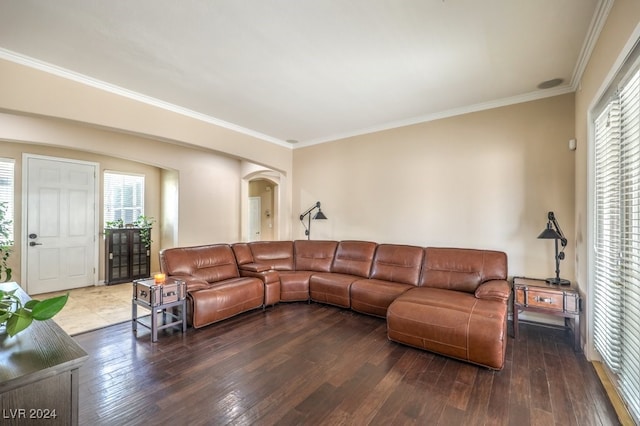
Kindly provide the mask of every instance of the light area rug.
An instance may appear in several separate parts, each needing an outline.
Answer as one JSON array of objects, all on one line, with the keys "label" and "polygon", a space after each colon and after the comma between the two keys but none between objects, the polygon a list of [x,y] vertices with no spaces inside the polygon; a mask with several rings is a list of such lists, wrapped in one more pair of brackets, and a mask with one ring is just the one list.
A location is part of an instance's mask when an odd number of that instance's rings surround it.
[{"label": "light area rug", "polygon": [[[121,284],[93,286],[69,290],[69,298],[65,306],[53,319],[67,334],[73,335],[101,328],[118,323],[132,320],[131,303],[133,290],[132,283],[123,283]],[[31,299],[42,299],[64,294],[68,291],[59,291],[50,293],[31,295]]]}]

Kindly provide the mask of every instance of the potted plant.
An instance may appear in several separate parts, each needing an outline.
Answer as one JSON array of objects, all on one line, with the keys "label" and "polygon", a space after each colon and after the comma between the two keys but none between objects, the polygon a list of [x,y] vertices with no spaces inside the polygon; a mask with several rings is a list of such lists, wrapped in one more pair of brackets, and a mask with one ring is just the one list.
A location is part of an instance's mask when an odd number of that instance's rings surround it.
[{"label": "potted plant", "polygon": [[[31,324],[33,320],[46,320],[51,318],[59,312],[65,305],[68,299],[69,294],[50,298],[41,301],[33,299],[23,304],[21,298],[15,294],[17,289],[7,291],[0,289],[0,327],[4,327],[9,336],[13,336],[27,328]],[[10,281],[13,272],[7,263],[13,247],[13,242],[10,238],[10,233],[12,224],[11,220],[7,218],[7,202],[0,202],[0,282]]]},{"label": "potted plant", "polygon": [[105,224],[105,229],[120,229],[124,227],[123,219],[121,218],[111,221],[107,221]]},{"label": "potted plant", "polygon": [[11,280],[12,274],[12,269],[9,267],[7,262],[12,250],[13,242],[10,238],[10,233],[12,224],[12,220],[6,219],[8,206],[6,202],[0,202],[0,282]]},{"label": "potted plant", "polygon": [[133,223],[125,225],[122,219],[118,219],[111,221],[105,222],[105,234],[108,235],[110,229],[119,229],[132,227],[140,229],[140,238],[145,247],[150,248],[152,242],[151,235],[151,231],[153,224],[157,221],[152,217],[143,215],[139,215],[137,219]]},{"label": "potted plant", "polygon": [[140,228],[140,238],[145,247],[150,248],[152,242],[151,235],[151,231],[152,227],[156,220],[152,217],[140,215],[133,224],[135,227]]},{"label": "potted plant", "polygon": [[24,330],[35,320],[43,321],[51,318],[59,312],[65,305],[69,297],[69,293],[64,295],[41,300],[32,299],[23,304],[21,298],[15,294],[17,289],[9,291],[0,290],[0,324],[5,326],[7,334],[11,337]]}]

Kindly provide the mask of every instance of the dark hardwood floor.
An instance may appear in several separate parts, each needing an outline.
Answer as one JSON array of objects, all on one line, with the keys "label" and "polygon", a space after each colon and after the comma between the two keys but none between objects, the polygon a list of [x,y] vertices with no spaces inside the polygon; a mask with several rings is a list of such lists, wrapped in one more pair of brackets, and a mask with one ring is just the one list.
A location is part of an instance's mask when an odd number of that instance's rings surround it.
[{"label": "dark hardwood floor", "polygon": [[80,371],[80,425],[87,425],[225,425],[369,424],[384,425],[610,425],[619,424],[613,408],[593,368],[583,355],[572,350],[570,336],[563,330],[523,324],[518,342],[509,336],[505,369],[497,372],[387,341],[385,320],[319,304],[282,303],[265,311],[256,310],[199,330],[189,328],[186,334],[170,330],[160,331],[158,343],[152,345],[147,331],[132,332],[129,322],[74,336],[91,356]]}]

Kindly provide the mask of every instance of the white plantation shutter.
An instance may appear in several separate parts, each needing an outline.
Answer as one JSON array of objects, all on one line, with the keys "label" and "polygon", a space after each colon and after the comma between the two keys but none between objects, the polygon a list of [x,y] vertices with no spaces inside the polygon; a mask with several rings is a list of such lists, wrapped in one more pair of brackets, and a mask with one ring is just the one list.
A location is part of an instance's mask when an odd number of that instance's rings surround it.
[{"label": "white plantation shutter", "polygon": [[139,216],[144,214],[144,176],[106,171],[104,173],[104,221],[109,222],[120,219],[122,219],[124,224],[129,224],[134,222]]},{"label": "white plantation shutter", "polygon": [[615,375],[614,381],[629,410],[636,420],[640,419],[640,73],[637,66],[630,78],[620,85],[618,92],[595,121],[594,206],[595,210],[594,267],[594,343],[604,362]]},{"label": "white plantation shutter", "polygon": [[[15,163],[13,159],[0,158],[0,202],[6,203],[7,207],[5,217],[5,221],[9,220],[13,222],[14,216],[14,165]],[[12,225],[7,236],[0,235],[0,243],[4,243],[14,240],[14,231]]]}]

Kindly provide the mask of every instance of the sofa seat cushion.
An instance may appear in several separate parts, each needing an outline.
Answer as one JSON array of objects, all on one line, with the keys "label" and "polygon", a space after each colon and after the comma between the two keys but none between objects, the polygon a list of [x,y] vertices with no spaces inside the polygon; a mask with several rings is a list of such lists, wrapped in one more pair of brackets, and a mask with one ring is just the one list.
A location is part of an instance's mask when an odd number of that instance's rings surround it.
[{"label": "sofa seat cushion", "polygon": [[309,301],[309,280],[313,272],[311,271],[278,271],[280,278],[280,301]]},{"label": "sofa seat cushion", "polygon": [[264,284],[260,279],[252,277],[239,277],[215,283],[204,289],[189,292],[187,298],[188,323],[196,328],[202,327],[252,309],[262,307],[264,299]]},{"label": "sofa seat cushion", "polygon": [[409,290],[394,300],[389,307],[387,314],[388,339],[398,342],[495,369],[503,369],[506,345],[506,327],[507,303],[498,301],[478,299],[470,293],[434,288],[421,287]]},{"label": "sofa seat cushion", "polygon": [[322,303],[332,304],[340,307],[351,308],[350,297],[350,287],[353,282],[363,278],[352,275],[335,273],[314,273],[311,277],[309,287],[311,300]]},{"label": "sofa seat cushion", "polygon": [[415,286],[408,284],[396,283],[382,280],[372,279],[368,279],[364,280],[360,279],[352,283],[350,290],[351,308],[356,311],[381,317],[386,317],[387,310],[392,301],[405,292],[410,289],[415,288]]}]

